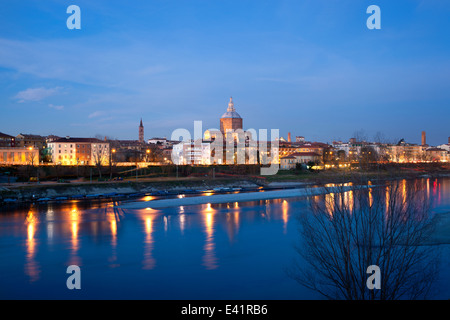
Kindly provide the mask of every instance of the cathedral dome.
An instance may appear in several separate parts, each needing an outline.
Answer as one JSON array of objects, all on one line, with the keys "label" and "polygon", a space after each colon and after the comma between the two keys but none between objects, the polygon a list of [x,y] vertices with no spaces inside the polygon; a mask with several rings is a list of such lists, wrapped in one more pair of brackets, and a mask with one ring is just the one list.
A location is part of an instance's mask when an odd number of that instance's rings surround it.
[{"label": "cathedral dome", "polygon": [[230,97],[230,101],[228,105],[227,112],[224,113],[221,118],[238,118],[240,119],[241,117],[236,111],[234,107],[234,103],[233,102],[232,97]]}]

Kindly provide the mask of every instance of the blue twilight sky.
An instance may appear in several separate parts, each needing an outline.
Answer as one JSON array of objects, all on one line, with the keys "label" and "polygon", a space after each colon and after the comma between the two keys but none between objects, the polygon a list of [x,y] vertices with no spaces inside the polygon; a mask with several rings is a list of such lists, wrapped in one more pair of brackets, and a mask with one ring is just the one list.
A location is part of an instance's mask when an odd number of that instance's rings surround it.
[{"label": "blue twilight sky", "polygon": [[[146,138],[170,135],[175,128],[193,129],[193,120],[203,120],[203,129],[217,128],[231,95],[247,129],[279,128],[282,136],[286,137],[288,132],[318,141],[347,140],[362,128],[369,140],[379,131],[391,142],[401,138],[414,143],[420,142],[421,131],[426,130],[429,144],[446,143],[450,132],[450,1],[446,0],[303,0],[171,0],[97,1],[15,0],[1,2],[0,10],[0,131],[12,135],[23,133],[67,135],[87,137],[99,134],[121,139],[137,139],[139,120],[143,118]],[[76,3],[81,9],[81,30],[70,30],[66,27],[67,7]],[[381,30],[370,30],[366,27],[367,7],[376,3],[381,9]]]}]

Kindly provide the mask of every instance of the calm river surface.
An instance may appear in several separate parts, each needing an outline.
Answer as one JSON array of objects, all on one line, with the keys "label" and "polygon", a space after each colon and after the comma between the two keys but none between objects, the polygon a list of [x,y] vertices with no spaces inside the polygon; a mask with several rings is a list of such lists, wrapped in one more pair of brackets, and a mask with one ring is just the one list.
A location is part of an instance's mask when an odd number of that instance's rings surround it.
[{"label": "calm river surface", "polygon": [[[316,299],[321,297],[301,287],[286,275],[285,269],[289,267],[297,254],[292,246],[299,240],[296,216],[308,208],[305,197],[247,202],[166,208],[157,210],[115,210],[111,202],[89,202],[76,201],[32,206],[25,208],[0,208],[0,299],[232,299]],[[450,213],[450,178],[427,180],[427,191],[433,200],[433,213],[440,214]],[[450,299],[450,284],[449,243],[441,245],[443,252],[442,268],[438,298]],[[69,265],[78,265],[81,269],[81,290],[68,290],[66,286],[67,275],[66,270]],[[152,201],[154,197],[145,197],[138,201]]]}]

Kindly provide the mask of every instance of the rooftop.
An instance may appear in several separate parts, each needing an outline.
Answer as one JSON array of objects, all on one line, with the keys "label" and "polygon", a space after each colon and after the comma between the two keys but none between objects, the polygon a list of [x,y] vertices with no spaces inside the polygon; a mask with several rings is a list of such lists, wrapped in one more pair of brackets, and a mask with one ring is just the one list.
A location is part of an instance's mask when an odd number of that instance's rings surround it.
[{"label": "rooftop", "polygon": [[64,137],[66,138],[61,138],[53,141],[53,143],[71,143],[69,142],[76,143],[100,143],[105,142],[96,138],[86,138],[68,137]]},{"label": "rooftop", "polygon": [[294,153],[289,156],[291,156],[295,157],[308,156],[320,156],[320,155],[314,152],[296,152],[298,153]]},{"label": "rooftop", "polygon": [[14,140],[14,137],[3,133],[1,131],[0,134],[0,138],[13,138]]},{"label": "rooftop", "polygon": [[228,105],[227,112],[224,113],[221,118],[236,118],[240,119],[241,117],[236,111],[234,107],[234,103],[233,102],[232,97],[230,97],[230,101]]}]

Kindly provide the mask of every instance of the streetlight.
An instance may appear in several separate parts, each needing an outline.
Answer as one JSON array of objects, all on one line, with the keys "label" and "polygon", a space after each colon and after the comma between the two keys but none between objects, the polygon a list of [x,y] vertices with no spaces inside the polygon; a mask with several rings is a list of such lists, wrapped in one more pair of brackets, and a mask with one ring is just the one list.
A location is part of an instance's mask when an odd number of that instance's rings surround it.
[{"label": "streetlight", "polygon": [[112,178],[112,165],[115,152],[116,154],[116,149],[112,148],[114,149],[110,149],[111,153],[110,151],[110,159],[109,163],[110,167],[110,181]]}]

